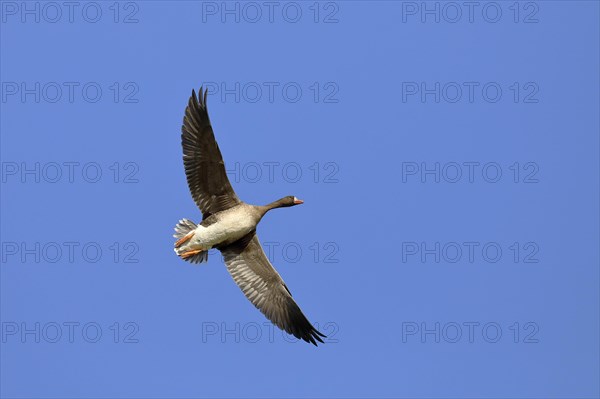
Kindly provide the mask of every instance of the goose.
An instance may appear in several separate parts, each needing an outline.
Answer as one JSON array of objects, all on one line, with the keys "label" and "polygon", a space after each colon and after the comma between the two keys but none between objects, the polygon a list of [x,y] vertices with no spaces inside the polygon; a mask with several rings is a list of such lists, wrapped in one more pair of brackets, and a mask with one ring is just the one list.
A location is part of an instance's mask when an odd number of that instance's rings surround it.
[{"label": "goose", "polygon": [[287,196],[264,206],[247,204],[239,199],[232,187],[227,176],[223,159],[210,122],[207,107],[207,92],[200,87],[198,98],[193,90],[184,114],[181,139],[183,150],[183,160],[186,177],[191,196],[202,213],[202,221],[198,224],[186,219],[181,219],[175,227],[175,252],[181,259],[193,263],[202,263],[208,261],[208,250],[215,248],[221,251],[227,269],[248,300],[272,322],[282,330],[316,346],[326,337],[311,324],[293,299],[290,291],[265,254],[256,234],[256,227],[266,213],[273,209],[299,205],[304,202],[293,196]]}]

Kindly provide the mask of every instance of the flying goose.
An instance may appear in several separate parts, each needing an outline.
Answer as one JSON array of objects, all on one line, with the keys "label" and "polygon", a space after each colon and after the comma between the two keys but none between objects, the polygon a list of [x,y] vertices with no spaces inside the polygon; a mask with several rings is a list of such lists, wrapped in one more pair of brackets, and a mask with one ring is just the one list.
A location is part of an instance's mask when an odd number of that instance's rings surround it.
[{"label": "flying goose", "polygon": [[208,261],[208,249],[218,248],[223,256],[227,269],[246,297],[272,322],[284,331],[316,346],[318,341],[322,343],[325,336],[314,328],[297,305],[283,280],[271,264],[264,252],[256,234],[256,226],[267,212],[276,208],[295,206],[304,202],[293,196],[287,196],[264,206],[250,205],[240,200],[229,182],[220,150],[216,141],[207,111],[207,91],[200,88],[198,97],[193,89],[183,120],[182,133],[183,161],[188,184],[192,197],[204,216],[199,225],[183,218],[175,227],[175,252],[181,258],[192,263],[200,263]]}]

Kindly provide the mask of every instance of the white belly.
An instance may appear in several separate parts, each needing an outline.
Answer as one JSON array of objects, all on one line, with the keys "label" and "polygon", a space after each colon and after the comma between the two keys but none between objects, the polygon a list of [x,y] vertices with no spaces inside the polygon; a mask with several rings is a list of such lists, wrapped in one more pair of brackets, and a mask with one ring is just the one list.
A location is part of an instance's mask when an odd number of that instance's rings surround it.
[{"label": "white belly", "polygon": [[236,240],[242,237],[251,231],[254,227],[246,218],[232,217],[228,218],[225,218],[206,227],[199,225],[197,228],[191,244],[192,247],[198,247],[204,250],[207,250],[219,244],[229,240]]}]

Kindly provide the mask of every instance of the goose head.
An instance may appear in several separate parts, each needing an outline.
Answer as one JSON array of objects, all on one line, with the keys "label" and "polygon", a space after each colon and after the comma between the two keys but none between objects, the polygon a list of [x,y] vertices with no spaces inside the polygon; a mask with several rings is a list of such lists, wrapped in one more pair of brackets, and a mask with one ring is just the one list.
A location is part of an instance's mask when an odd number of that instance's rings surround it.
[{"label": "goose head", "polygon": [[303,201],[294,196],[286,196],[265,206],[266,210],[267,211],[272,209],[285,207],[289,207],[301,204],[305,201]]},{"label": "goose head", "polygon": [[282,205],[280,206],[285,207],[294,206],[296,205],[303,204],[304,201],[297,198],[298,197],[292,196],[288,196],[283,198],[279,201],[282,201]]}]

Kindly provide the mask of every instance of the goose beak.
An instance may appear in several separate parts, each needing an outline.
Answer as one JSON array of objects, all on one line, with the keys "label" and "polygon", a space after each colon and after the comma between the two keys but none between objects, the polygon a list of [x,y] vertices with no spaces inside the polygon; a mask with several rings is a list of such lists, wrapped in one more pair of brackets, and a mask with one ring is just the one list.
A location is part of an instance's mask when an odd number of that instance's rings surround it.
[{"label": "goose beak", "polygon": [[294,203],[295,205],[299,204],[303,204],[304,202],[304,201],[297,198],[294,198]]}]

